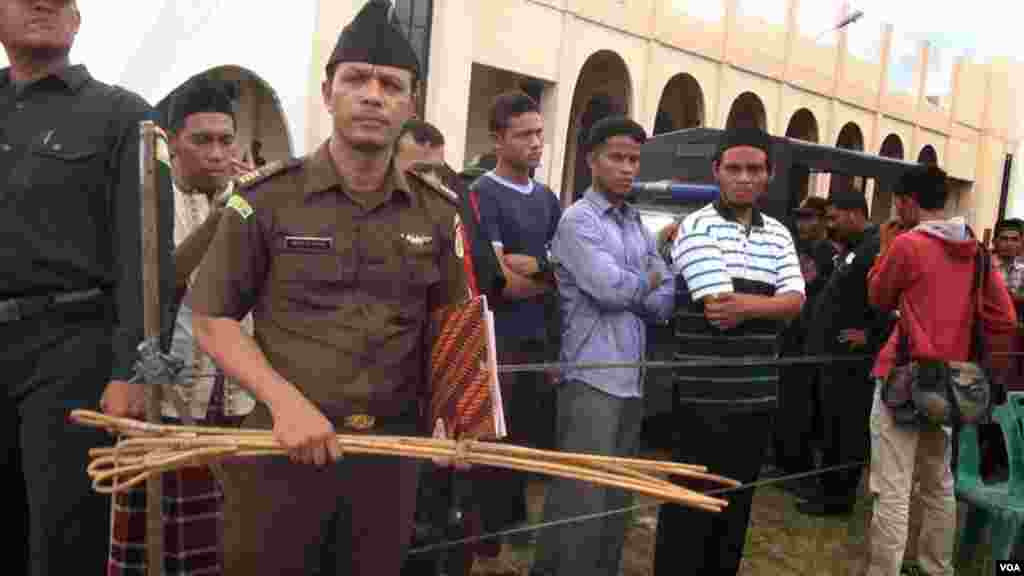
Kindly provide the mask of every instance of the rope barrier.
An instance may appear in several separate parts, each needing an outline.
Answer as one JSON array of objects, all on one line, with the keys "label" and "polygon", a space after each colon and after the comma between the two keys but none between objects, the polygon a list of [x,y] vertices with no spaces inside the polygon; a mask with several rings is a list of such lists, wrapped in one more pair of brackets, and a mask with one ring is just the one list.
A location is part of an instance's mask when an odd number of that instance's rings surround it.
[{"label": "rope barrier", "polygon": [[[413,548],[407,552],[410,556],[455,548],[485,541],[567,525],[586,522],[655,508],[662,505],[661,501],[571,517],[552,521],[527,525],[505,530]],[[708,496],[718,496],[822,475],[827,473],[862,467],[866,464],[865,460],[817,469],[810,471],[770,478],[736,486],[700,492]]]},{"label": "rope barrier", "polygon": [[[763,367],[824,366],[843,363],[873,362],[875,357],[868,355],[808,355],[804,356],[771,357],[763,356],[735,357],[693,357],[682,360],[664,361],[604,362],[553,362],[510,364],[498,365],[498,373],[519,373],[579,370],[583,371],[617,369],[671,370],[680,369]],[[193,378],[213,378],[223,374],[219,372],[190,372],[186,370],[180,373],[180,377]],[[1024,352],[995,353],[993,357],[1024,357]]]}]

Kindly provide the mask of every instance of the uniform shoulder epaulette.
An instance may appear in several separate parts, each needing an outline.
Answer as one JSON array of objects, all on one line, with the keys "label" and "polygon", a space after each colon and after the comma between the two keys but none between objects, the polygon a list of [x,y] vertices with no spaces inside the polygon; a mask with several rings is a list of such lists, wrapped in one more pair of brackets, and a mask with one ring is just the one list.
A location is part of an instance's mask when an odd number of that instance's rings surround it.
[{"label": "uniform shoulder epaulette", "polygon": [[302,165],[302,158],[293,158],[288,160],[279,160],[270,162],[255,170],[246,173],[240,176],[236,180],[237,183],[236,190],[239,191],[251,188],[270,179],[275,176],[287,172]]},{"label": "uniform shoulder epaulette", "polygon": [[[427,164],[422,163],[415,164],[406,169],[405,176],[424,185],[427,188],[451,203],[457,205],[459,201],[459,195],[444,180],[443,176],[458,176],[446,165]],[[445,174],[450,171],[452,174]]]}]

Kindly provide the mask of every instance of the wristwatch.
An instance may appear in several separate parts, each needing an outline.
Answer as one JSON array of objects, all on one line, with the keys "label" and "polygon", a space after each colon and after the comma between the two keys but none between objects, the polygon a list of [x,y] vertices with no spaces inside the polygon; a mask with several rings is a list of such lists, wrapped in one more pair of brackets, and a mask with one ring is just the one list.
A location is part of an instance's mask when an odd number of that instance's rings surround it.
[{"label": "wristwatch", "polygon": [[537,275],[546,275],[552,271],[552,264],[549,258],[549,255],[546,250],[544,254],[543,252],[537,259],[537,263],[538,269]]}]

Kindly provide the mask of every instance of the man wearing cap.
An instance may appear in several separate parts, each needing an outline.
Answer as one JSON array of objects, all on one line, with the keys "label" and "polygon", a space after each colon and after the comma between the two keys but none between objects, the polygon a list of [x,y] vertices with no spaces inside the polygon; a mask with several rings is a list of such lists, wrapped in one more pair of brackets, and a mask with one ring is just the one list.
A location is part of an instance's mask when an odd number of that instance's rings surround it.
[{"label": "man wearing cap", "polygon": [[[392,22],[389,2],[373,0],[345,27],[327,64],[322,97],[333,119],[333,135],[312,154],[262,174],[230,198],[216,236],[186,300],[194,312],[194,329],[201,348],[254,395],[259,402],[243,426],[270,429],[290,458],[249,458],[225,463],[225,570],[227,574],[341,574],[394,576],[399,573],[411,533],[416,491],[417,463],[411,459],[355,455],[342,458],[335,433],[413,435],[428,429],[420,414],[425,400],[427,343],[431,341],[431,322],[441,307],[465,301],[468,293],[462,259],[466,247],[458,235],[457,198],[439,184],[430,184],[412,169],[400,174],[394,167],[393,154],[397,133],[414,112],[419,68],[412,46]],[[238,320],[253,311],[254,339],[246,336]]]},{"label": "man wearing cap", "polygon": [[[880,249],[879,228],[870,222],[866,200],[861,192],[851,190],[835,192],[830,199],[827,218],[830,233],[847,248],[837,259],[836,267],[818,300],[808,332],[806,352],[813,355],[860,356],[868,358],[858,361],[840,361],[819,368],[818,393],[821,400],[823,431],[823,465],[828,467],[865,461],[869,452],[868,420],[872,399],[869,373],[873,357],[879,352],[889,333],[888,315],[880,312],[869,304],[867,292],[867,275]],[[820,478],[820,498],[796,505],[802,513],[813,515],[846,515],[852,512],[862,471],[860,466],[829,473]]]},{"label": "man wearing cap", "polygon": [[[798,315],[804,300],[805,285],[791,235],[784,225],[756,209],[758,198],[765,194],[772,175],[772,138],[761,130],[740,128],[724,131],[711,168],[720,189],[720,199],[685,217],[672,251],[672,268],[677,277],[677,333],[680,359],[715,357],[776,357],[781,326]],[[674,460],[707,466],[711,471],[747,483],[757,480],[770,441],[778,380],[778,369],[763,367],[733,367],[677,370],[675,392],[677,420],[680,426]],[[735,574],[739,569],[751,507],[753,490],[730,493],[728,507],[718,515],[666,504],[660,508],[655,557],[655,574]]]},{"label": "man wearing cap", "polygon": [[794,218],[797,231],[797,241],[805,243],[810,246],[810,250],[816,270],[816,276],[827,277],[831,274],[835,249],[830,237],[829,230],[827,226],[827,213],[828,199],[811,196],[804,200],[794,213]]},{"label": "man wearing cap", "polygon": [[[642,223],[638,212],[626,201],[639,168],[640,149],[647,136],[642,127],[622,115],[603,119],[593,126],[586,141],[587,159],[594,179],[590,188],[564,214],[551,245],[564,325],[560,358],[564,363],[635,362],[645,359],[646,321],[667,321],[672,311],[675,287],[652,236]],[[643,413],[643,373],[641,369],[567,370],[557,391],[557,422],[556,445],[558,450],[627,457],[634,455]],[[620,514],[600,519],[549,528],[540,533],[532,575],[618,575],[628,516]],[[545,500],[544,519],[548,522],[628,507],[631,495],[624,491],[558,478],[551,481]]]},{"label": "man wearing cap", "polygon": [[[173,235],[175,245],[180,246],[203,225],[216,225],[221,208],[234,187],[233,176],[239,176],[250,168],[237,160],[235,115],[229,95],[221,84],[203,75],[189,81],[173,96],[168,116],[169,144],[171,155],[175,211]],[[208,467],[189,467],[163,475],[164,530],[176,532],[185,526],[189,537],[167,539],[163,549],[165,567],[180,575],[221,573],[222,490]],[[182,375],[164,394],[162,412],[165,423],[216,426],[236,426],[254,407],[253,397],[233,379],[225,379],[211,359],[199,350],[192,335],[191,310],[182,305],[177,312],[170,352],[200,375]],[[117,496],[108,567],[108,575],[146,574],[146,565],[141,561],[146,545],[146,489],[142,487]],[[195,258],[176,257],[175,265],[182,282],[177,291],[182,296],[187,286],[191,284],[202,253]],[[246,329],[251,334],[251,317],[246,317]]]},{"label": "man wearing cap", "polygon": [[[233,192],[236,178],[250,171],[251,167],[239,161],[236,141],[237,125],[232,102],[224,86],[215,80],[201,76],[190,81],[182,92],[175,96],[170,109],[169,126],[169,141],[172,163],[175,203],[174,243],[178,247],[203,224],[215,211],[220,209]],[[189,407],[191,419],[214,425],[232,421],[250,412],[254,405],[253,398],[232,379],[224,379],[219,375],[215,378],[195,378],[176,389]],[[183,305],[178,314],[175,344],[184,346],[186,341],[191,341],[191,310]],[[211,359],[201,353],[188,355],[201,373],[208,374],[214,372],[216,368]],[[180,419],[176,406],[165,399],[163,413],[167,418]],[[193,269],[185,281],[186,287],[194,282],[196,273]],[[247,317],[246,324],[251,333],[251,317]]]},{"label": "man wearing cap", "polygon": [[[5,510],[14,534],[7,537],[11,560],[5,559],[5,573],[39,576],[73,571],[95,575],[104,570],[110,526],[110,500],[94,491],[85,473],[89,449],[111,442],[105,432],[67,424],[69,410],[104,407],[122,416],[143,410],[144,387],[129,382],[143,331],[142,236],[140,198],[139,121],[156,120],[155,110],[136,94],[95,80],[83,65],[70,65],[69,54],[83,19],[74,0],[0,0],[0,39],[11,66],[0,70],[0,261],[0,365],[6,388],[0,412],[6,475],[12,488],[5,495]],[[171,197],[158,199],[160,280],[171,280]],[[161,293],[170,301],[171,287],[162,285]]]}]

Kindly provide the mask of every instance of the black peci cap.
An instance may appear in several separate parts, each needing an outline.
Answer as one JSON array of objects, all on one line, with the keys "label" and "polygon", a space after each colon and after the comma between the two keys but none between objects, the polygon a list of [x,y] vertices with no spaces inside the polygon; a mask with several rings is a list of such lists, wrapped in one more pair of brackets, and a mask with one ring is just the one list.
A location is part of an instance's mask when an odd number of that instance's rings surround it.
[{"label": "black peci cap", "polygon": [[394,7],[389,0],[370,0],[357,15],[342,31],[326,67],[329,72],[336,64],[344,62],[360,62],[374,65],[389,66],[411,71],[416,78],[419,74],[419,61],[411,44],[403,33],[393,22]]},{"label": "black peci cap", "polygon": [[642,145],[647,139],[645,130],[636,122],[624,116],[610,116],[600,120],[593,125],[588,133],[586,144],[586,151],[589,152],[612,137],[624,135],[629,136]]},{"label": "black peci cap", "polygon": [[235,119],[234,107],[232,103],[233,92],[227,84],[204,75],[191,78],[172,98],[168,115],[168,123],[171,130],[178,130],[183,126],[186,118],[190,115],[198,113],[208,112],[225,114]]},{"label": "black peci cap", "polygon": [[768,158],[768,165],[772,166],[773,146],[771,137],[764,131],[758,128],[735,128],[725,130],[721,135],[719,141],[719,147],[713,160],[720,160],[725,151],[731,148],[743,146],[752,147],[764,151]]},{"label": "black peci cap", "polygon": [[829,204],[833,207],[840,210],[861,210],[865,215],[868,214],[868,207],[864,194],[854,191],[834,192],[829,198]]}]

